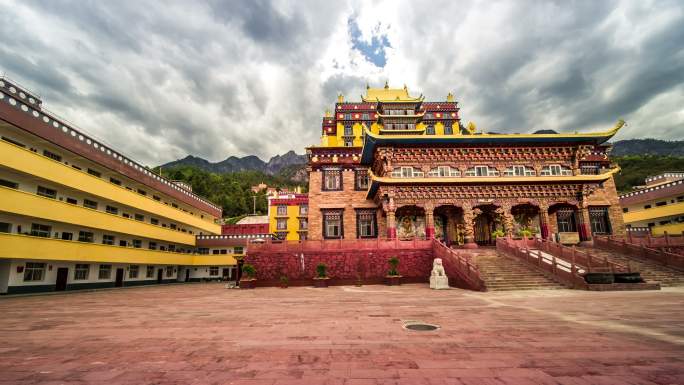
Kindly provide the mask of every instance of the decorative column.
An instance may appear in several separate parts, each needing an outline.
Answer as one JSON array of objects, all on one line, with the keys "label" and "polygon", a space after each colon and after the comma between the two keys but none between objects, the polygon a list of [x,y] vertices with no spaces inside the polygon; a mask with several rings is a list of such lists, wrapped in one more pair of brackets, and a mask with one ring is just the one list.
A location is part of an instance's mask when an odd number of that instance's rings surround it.
[{"label": "decorative column", "polygon": [[463,211],[463,215],[465,231],[464,244],[463,248],[468,248],[472,249],[474,248],[478,248],[478,245],[475,243],[474,238],[475,215],[472,207],[469,202],[465,202],[462,207]]},{"label": "decorative column", "polygon": [[506,202],[501,205],[502,213],[502,220],[505,233],[507,237],[513,237],[513,227],[514,220],[513,216],[511,212],[512,208],[512,204]]},{"label": "decorative column", "polygon": [[547,240],[549,239],[549,223],[548,208],[549,208],[547,203],[544,202],[539,204],[539,211],[540,225],[541,235],[542,239]]},{"label": "decorative column", "polygon": [[584,203],[580,204],[580,209],[578,217],[579,217],[579,231],[580,239],[581,243],[591,245],[589,244],[593,244],[592,236],[590,226],[590,219],[588,207]]},{"label": "decorative column", "polygon": [[387,237],[390,239],[396,239],[397,235],[396,223],[395,214],[396,208],[394,204],[393,198],[390,197],[388,203],[383,204],[383,210],[385,211],[387,220]]},{"label": "decorative column", "polygon": [[434,210],[434,205],[431,203],[427,203],[424,207],[426,222],[426,239],[433,239],[435,236]]}]

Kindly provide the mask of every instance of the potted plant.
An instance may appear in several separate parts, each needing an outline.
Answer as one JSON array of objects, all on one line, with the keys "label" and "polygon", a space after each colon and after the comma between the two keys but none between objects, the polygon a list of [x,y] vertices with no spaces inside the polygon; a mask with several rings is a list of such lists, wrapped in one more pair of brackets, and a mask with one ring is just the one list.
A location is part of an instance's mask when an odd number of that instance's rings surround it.
[{"label": "potted plant", "polygon": [[242,267],[242,271],[243,275],[240,281],[240,288],[245,289],[252,289],[255,287],[256,279],[256,269],[253,265],[249,264],[244,264]]},{"label": "potted plant", "polygon": [[286,275],[282,275],[281,277],[280,275],[280,287],[283,288],[287,288],[289,283],[289,279]]},{"label": "potted plant", "polygon": [[505,235],[504,231],[500,229],[495,229],[491,234],[492,238],[497,239],[495,238],[503,237],[501,238],[505,237]]},{"label": "potted plant", "polygon": [[318,288],[323,288],[328,286],[327,282],[329,278],[327,275],[327,267],[324,263],[320,263],[316,266],[316,270],[317,274],[315,278],[314,276],[314,286]]},{"label": "potted plant", "polygon": [[396,256],[389,258],[388,262],[390,266],[390,270],[388,272],[386,277],[387,279],[387,284],[391,286],[400,285],[401,283],[401,276],[398,272],[397,268],[399,264],[399,260]]}]

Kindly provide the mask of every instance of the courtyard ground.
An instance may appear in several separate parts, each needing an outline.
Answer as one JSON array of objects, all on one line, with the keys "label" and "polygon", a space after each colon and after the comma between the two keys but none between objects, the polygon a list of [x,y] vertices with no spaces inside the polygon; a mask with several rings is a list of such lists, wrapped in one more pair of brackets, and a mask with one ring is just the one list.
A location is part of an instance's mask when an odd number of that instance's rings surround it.
[{"label": "courtyard ground", "polygon": [[[460,290],[432,291],[423,285],[311,288],[228,290],[219,284],[188,284],[37,296],[0,298],[0,384],[408,384],[684,384],[684,288],[637,292],[590,292],[562,290],[479,293]],[[407,321],[420,321],[441,326],[437,331],[410,331],[403,328]]]}]

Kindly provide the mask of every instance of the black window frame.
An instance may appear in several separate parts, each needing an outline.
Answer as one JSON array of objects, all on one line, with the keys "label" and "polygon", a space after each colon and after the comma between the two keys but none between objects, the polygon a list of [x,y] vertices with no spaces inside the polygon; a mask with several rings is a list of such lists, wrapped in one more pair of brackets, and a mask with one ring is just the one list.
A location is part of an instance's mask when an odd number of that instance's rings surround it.
[{"label": "black window frame", "polygon": [[[356,209],[356,239],[373,239],[378,238],[378,230],[377,211],[374,209]],[[371,235],[361,235],[361,222],[362,216],[370,216],[371,220],[371,227],[373,234]]]},{"label": "black window frame", "polygon": [[[369,187],[370,183],[368,170],[366,169],[355,169],[354,172],[354,190],[357,191],[367,191]],[[365,174],[366,186],[364,187],[359,184],[360,178],[361,178],[361,174]]]},{"label": "black window frame", "polygon": [[[321,171],[322,177],[322,182],[321,191],[343,191],[343,170],[340,168],[326,168]],[[327,186],[326,179],[330,173],[335,174],[339,174],[339,181],[338,185],[334,188],[328,188]]]},{"label": "black window frame", "polygon": [[14,189],[18,189],[19,185],[17,182],[15,182],[0,178],[0,186],[4,186],[5,187]]},{"label": "black window frame", "polygon": [[[49,188],[42,186],[37,186],[37,192],[36,194],[43,197],[54,199],[56,199],[57,195],[57,190]],[[42,189],[43,191],[40,190]]]},{"label": "black window frame", "polygon": [[[344,239],[344,209],[321,209],[322,219],[322,234],[324,239]],[[329,235],[327,230],[328,226],[327,221],[329,220],[328,216],[332,216],[335,215],[339,215],[339,235]]]},{"label": "black window frame", "polygon": [[96,210],[98,209],[99,203],[96,201],[91,200],[86,198],[84,198],[83,201],[83,207],[91,209]]}]

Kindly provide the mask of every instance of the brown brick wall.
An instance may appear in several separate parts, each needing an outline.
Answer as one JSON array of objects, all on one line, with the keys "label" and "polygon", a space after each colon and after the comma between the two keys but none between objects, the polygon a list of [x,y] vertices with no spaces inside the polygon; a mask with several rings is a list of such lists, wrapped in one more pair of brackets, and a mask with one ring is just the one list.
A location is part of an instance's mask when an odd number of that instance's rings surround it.
[{"label": "brown brick wall", "polygon": [[587,199],[590,206],[604,206],[608,203],[610,206],[608,211],[613,235],[620,236],[625,236],[625,228],[622,210],[613,177],[612,177],[603,183],[603,188],[598,189],[592,194]]}]

